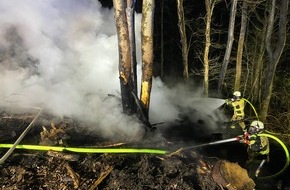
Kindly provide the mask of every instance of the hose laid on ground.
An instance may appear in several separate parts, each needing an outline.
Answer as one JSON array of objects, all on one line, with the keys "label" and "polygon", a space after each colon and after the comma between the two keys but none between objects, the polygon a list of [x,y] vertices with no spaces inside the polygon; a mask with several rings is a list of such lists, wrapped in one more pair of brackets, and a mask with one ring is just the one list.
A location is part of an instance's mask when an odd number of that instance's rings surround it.
[{"label": "hose laid on ground", "polygon": [[[139,153],[144,154],[163,154],[163,155],[168,153],[170,152],[165,150],[159,149],[153,149],[147,148],[149,149],[141,148],[100,148],[78,147],[65,147],[53,146],[31,145],[18,145],[14,148],[19,149],[33,150],[48,151],[69,152],[82,153],[101,153],[126,154],[131,153],[135,154]],[[284,167],[278,172],[275,174],[269,176],[261,177],[257,177],[260,179],[267,179],[271,178],[276,177],[282,174],[287,168],[289,166],[290,160],[289,152],[285,144],[278,138],[272,135],[268,134],[262,134],[264,133],[258,135],[261,136],[268,137],[279,143],[283,149],[284,150],[286,159]],[[10,148],[14,147],[14,144],[0,144],[0,148]],[[205,145],[214,145],[215,143],[209,144],[211,143],[203,144]],[[193,148],[199,147],[201,146],[197,146],[195,147],[190,147]],[[231,141],[228,142],[234,141],[231,139],[230,138]]]},{"label": "hose laid on ground", "polygon": [[[85,153],[133,153],[153,154],[164,154],[168,153],[168,151],[159,149],[131,148],[100,148],[80,147],[66,147],[52,146],[32,145],[18,145],[14,148],[19,149],[33,150],[48,151],[66,152]],[[0,144],[0,148],[10,148],[14,145],[12,144]]]},{"label": "hose laid on ground", "polygon": [[285,159],[286,159],[284,167],[278,172],[275,174],[267,176],[262,177],[258,177],[258,179],[267,179],[276,177],[280,175],[286,170],[289,165],[290,161],[290,158],[288,149],[284,143],[278,138],[270,134],[264,133],[262,133],[257,136],[260,136],[268,137],[270,138],[276,141],[276,142],[280,144],[283,149],[285,153]]}]

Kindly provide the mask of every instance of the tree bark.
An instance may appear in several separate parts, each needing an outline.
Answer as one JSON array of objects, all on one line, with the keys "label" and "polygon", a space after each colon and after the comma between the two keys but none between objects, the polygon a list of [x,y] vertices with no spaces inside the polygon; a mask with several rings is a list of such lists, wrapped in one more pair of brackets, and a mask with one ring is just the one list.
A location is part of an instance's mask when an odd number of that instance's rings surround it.
[{"label": "tree bark", "polygon": [[204,52],[204,59],[203,57],[204,63],[204,76],[203,89],[203,93],[205,97],[208,97],[209,89],[209,51],[211,44],[211,23],[212,15],[216,0],[205,0],[206,14],[206,29],[205,34],[206,40]]},{"label": "tree bark", "polygon": [[[130,46],[131,64],[131,73],[132,87],[132,91],[136,96],[137,94],[137,70],[136,51],[135,32],[135,22],[134,7],[135,5],[134,0],[127,0],[127,6],[126,11],[127,21],[129,36]],[[134,111],[135,113],[136,111],[136,106],[133,107]]]},{"label": "tree bark", "polygon": [[187,38],[185,26],[184,11],[183,4],[183,0],[177,0],[177,7],[178,21],[178,25],[180,36],[180,40],[182,48],[182,52],[183,66],[183,76],[185,80],[188,80],[189,76],[188,71],[188,49]]},{"label": "tree bark", "polygon": [[247,1],[244,1],[243,4],[242,8],[242,12],[241,25],[239,38],[238,45],[237,57],[236,66],[236,71],[235,82],[234,91],[236,91],[240,90],[241,81],[242,67],[243,48],[244,46],[245,36],[247,25],[247,20],[248,22],[247,15],[247,11],[248,5]]},{"label": "tree bark", "polygon": [[148,117],[150,101],[150,95],[152,86],[153,66],[153,32],[154,10],[155,4],[154,0],[143,0],[142,13],[142,28],[141,33],[142,40],[141,38],[142,44],[142,73],[141,92],[140,99],[143,106]]},{"label": "tree bark", "polygon": [[114,0],[113,3],[114,3],[114,7],[115,19],[117,31],[118,40],[119,56],[119,73],[122,103],[124,113],[129,114],[133,114],[134,110],[132,106],[135,105],[134,98],[132,95],[132,89],[131,66],[131,60],[130,47],[129,34],[126,16],[125,6],[125,1]]},{"label": "tree bark", "polygon": [[218,93],[221,94],[224,81],[225,76],[229,61],[231,53],[233,41],[234,41],[234,29],[236,13],[237,1],[239,0],[232,0],[231,11],[230,16],[230,20],[228,32],[228,37],[226,50],[223,61],[221,71],[219,80],[218,85]]},{"label": "tree bark", "polygon": [[280,1],[279,18],[279,26],[277,36],[276,36],[278,40],[275,44],[272,44],[273,39],[272,41],[275,14],[276,0],[271,0],[272,3],[270,7],[270,11],[269,15],[267,32],[266,37],[266,48],[269,58],[269,64],[266,71],[265,76],[265,88],[263,93],[263,97],[261,109],[261,120],[265,122],[268,112],[273,87],[273,83],[277,66],[284,48],[286,40],[286,35],[287,17],[289,0],[282,0]]},{"label": "tree bark", "polygon": [[161,24],[160,28],[161,32],[160,30],[161,35],[160,38],[161,42],[160,43],[161,47],[160,54],[161,52],[160,58],[161,56],[161,64],[160,73],[160,77],[163,78],[164,74],[164,0],[161,0],[161,21],[160,25]]},{"label": "tree bark", "polygon": [[252,90],[252,102],[257,104],[261,105],[261,95],[262,91],[261,89],[263,81],[262,76],[262,72],[263,72],[265,57],[264,59],[265,49],[265,42],[267,27],[267,23],[266,25],[265,21],[262,21],[263,26],[262,30],[257,32],[258,38],[256,46],[258,50],[257,55],[255,60],[254,58],[253,73],[252,79],[253,77]]}]

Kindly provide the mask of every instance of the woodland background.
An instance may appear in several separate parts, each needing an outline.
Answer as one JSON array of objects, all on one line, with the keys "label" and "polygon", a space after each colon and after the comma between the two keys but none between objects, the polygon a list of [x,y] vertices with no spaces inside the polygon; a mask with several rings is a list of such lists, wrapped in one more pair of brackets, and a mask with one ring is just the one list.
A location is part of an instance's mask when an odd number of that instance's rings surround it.
[{"label": "woodland background", "polygon": [[[99,0],[38,1],[30,0],[22,0],[0,1],[1,12],[0,17],[0,75],[1,81],[0,102],[1,108],[0,141],[17,144],[16,137],[27,135],[22,143],[46,145],[94,146],[101,147],[140,145],[136,141],[141,140],[147,146],[158,146],[173,149],[185,146],[187,139],[190,145],[203,133],[212,135],[209,124],[213,124],[218,131],[222,126],[220,122],[212,122],[208,115],[199,113],[200,109],[190,110],[189,117],[179,118],[179,108],[196,108],[191,101],[201,91],[202,96],[198,97],[203,109],[209,109],[209,105],[201,101],[211,97],[224,102],[224,98],[231,98],[234,90],[240,90],[245,98],[251,102],[258,112],[258,118],[266,124],[267,129],[289,145],[290,124],[289,31],[289,0],[203,0],[145,0],[141,1]],[[99,187],[105,189],[144,189],[145,186],[154,189],[201,189],[213,189],[222,188],[220,183],[213,183],[211,174],[213,163],[220,159],[237,162],[236,156],[246,162],[247,158],[246,147],[239,143],[210,146],[197,153],[193,151],[179,152],[162,157],[151,155],[118,156],[105,154],[86,155],[47,152],[14,151],[1,158],[1,174],[0,186],[4,189],[33,189],[37,188],[64,189],[94,189]],[[289,187],[289,171],[279,178],[265,181],[257,181],[257,187],[274,187],[280,189]],[[281,169],[281,157],[273,142],[271,160],[269,166],[271,174]],[[257,118],[253,108],[247,105],[245,119],[249,121]],[[145,125],[151,129],[157,124],[164,124],[164,130],[159,125],[161,134],[143,129]],[[135,48],[134,35],[139,39],[141,34],[141,49]],[[26,110],[19,113],[14,113],[13,107],[19,107]],[[135,51],[142,51],[141,60],[135,58]],[[141,76],[137,76],[136,65],[141,66]],[[240,182],[241,170],[231,169],[236,172]],[[37,119],[34,128],[27,134],[33,123]],[[134,34],[135,23],[137,30],[140,34]],[[141,77],[141,83],[137,84],[137,77]],[[30,115],[26,109],[33,110]],[[212,139],[201,139],[207,142]],[[39,112],[35,116],[35,108]],[[134,16],[138,17],[134,23]],[[183,84],[181,89],[178,84]]]},{"label": "woodland background", "polygon": [[[151,27],[153,38],[153,48],[151,65],[154,77],[159,77],[169,85],[181,80],[191,86],[202,85],[204,97],[231,97],[233,91],[238,90],[254,105],[258,112],[259,118],[267,124],[269,128],[276,129],[283,133],[289,133],[290,125],[290,120],[289,64],[289,2],[285,0],[276,1],[268,0],[255,1],[221,0],[190,1],[186,0],[163,0],[159,1],[136,1],[136,12],[143,12],[143,18],[150,10],[143,7],[147,4],[151,9],[151,24],[146,27]],[[112,8],[114,4],[109,1],[99,1],[105,6]],[[255,116],[249,105],[246,115]],[[141,102],[149,109],[148,103],[142,102],[142,91],[141,93]],[[127,6],[131,3],[127,1]]]}]

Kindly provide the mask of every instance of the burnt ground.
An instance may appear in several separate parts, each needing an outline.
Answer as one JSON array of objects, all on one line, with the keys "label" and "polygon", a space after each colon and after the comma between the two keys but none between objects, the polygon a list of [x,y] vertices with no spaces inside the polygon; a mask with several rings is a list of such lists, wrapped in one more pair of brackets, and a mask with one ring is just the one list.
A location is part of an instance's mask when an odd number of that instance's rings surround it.
[{"label": "burnt ground", "polygon": [[[231,185],[224,184],[219,177],[222,173],[224,178],[240,189],[252,189],[251,185],[256,184],[255,189],[278,189],[285,190],[290,189],[289,178],[290,180],[289,169],[278,177],[265,180],[255,178],[253,173],[257,165],[248,162],[246,147],[236,142],[180,151],[175,151],[182,147],[189,146],[193,144],[208,142],[212,140],[213,136],[197,136],[196,129],[184,124],[165,128],[156,130],[147,134],[143,140],[138,142],[115,142],[103,138],[84,130],[80,130],[79,123],[69,119],[56,119],[50,116],[43,114],[20,144],[36,144],[66,146],[86,146],[109,147],[157,148],[171,151],[175,153],[164,155],[142,154],[93,154],[66,152],[24,150],[16,149],[13,153],[0,167],[0,189],[71,189],[189,189],[202,190],[235,189]],[[0,125],[0,143],[13,143],[34,118],[35,114],[22,113],[16,115],[2,111]],[[279,171],[284,165],[284,155],[280,147],[273,142],[271,148],[270,162],[265,165],[261,175],[271,175]],[[164,137],[159,141],[151,141],[155,135]],[[0,156],[4,155],[7,149],[0,149]],[[213,172],[219,162],[218,174]]]}]

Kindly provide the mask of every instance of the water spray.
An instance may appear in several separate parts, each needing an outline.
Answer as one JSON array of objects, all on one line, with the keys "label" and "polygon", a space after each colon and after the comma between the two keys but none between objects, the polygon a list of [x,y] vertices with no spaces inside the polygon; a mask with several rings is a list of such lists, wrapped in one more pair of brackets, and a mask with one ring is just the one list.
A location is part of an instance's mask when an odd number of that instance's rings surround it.
[{"label": "water spray", "polygon": [[206,143],[198,145],[186,147],[182,149],[184,150],[189,149],[198,148],[206,146],[221,144],[226,143],[232,142],[239,141],[240,138],[238,137],[233,137],[235,138],[231,138],[217,141]]}]

